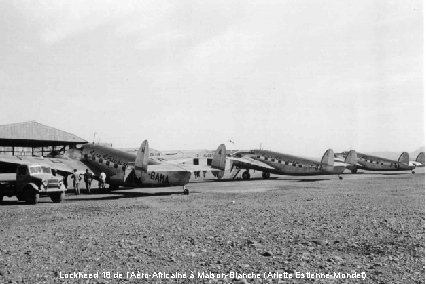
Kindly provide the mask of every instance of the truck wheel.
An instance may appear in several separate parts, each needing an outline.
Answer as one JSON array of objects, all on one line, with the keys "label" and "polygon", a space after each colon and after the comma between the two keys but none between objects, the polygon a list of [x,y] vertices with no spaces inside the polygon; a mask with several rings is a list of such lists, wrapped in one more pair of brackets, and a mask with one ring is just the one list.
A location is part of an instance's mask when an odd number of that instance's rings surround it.
[{"label": "truck wheel", "polygon": [[55,193],[50,195],[51,199],[54,203],[61,203],[65,198],[65,192],[61,192],[59,193]]},{"label": "truck wheel", "polygon": [[26,200],[27,204],[30,204],[34,205],[38,203],[39,199],[39,193],[37,193],[34,189],[30,188],[32,189],[28,189],[26,193]]},{"label": "truck wheel", "polygon": [[22,194],[17,194],[16,196],[19,202],[20,201],[25,201],[26,200],[24,194],[20,193]]}]

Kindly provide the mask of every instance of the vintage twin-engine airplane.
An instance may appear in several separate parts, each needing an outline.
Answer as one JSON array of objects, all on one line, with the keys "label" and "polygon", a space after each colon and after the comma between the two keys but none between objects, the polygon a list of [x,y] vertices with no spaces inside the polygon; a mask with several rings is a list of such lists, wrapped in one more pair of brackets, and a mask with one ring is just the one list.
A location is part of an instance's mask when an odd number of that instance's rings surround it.
[{"label": "vintage twin-engine airplane", "polygon": [[[175,164],[164,162],[158,162],[149,158],[149,149],[147,140],[144,140],[136,155],[134,154],[103,146],[92,144],[87,144],[82,147],[80,160],[92,170],[97,177],[101,172],[105,172],[107,178],[106,182],[109,184],[111,189],[115,189],[121,186],[129,186],[133,187],[146,186],[183,186],[185,195],[189,193],[188,189],[185,186],[189,181],[192,171],[209,171],[214,172],[220,177],[222,177],[226,162],[226,150],[225,145],[221,144],[217,149],[213,156],[210,166],[199,166],[179,164]],[[69,155],[78,158],[78,151],[76,156],[75,152]]]},{"label": "vintage twin-engine airplane", "polygon": [[355,152],[355,150],[350,150],[352,151],[342,153],[343,157],[346,157],[345,162],[349,164],[347,168],[351,170],[352,173],[356,173],[358,169],[361,169],[369,171],[412,171],[414,174],[415,165],[410,165],[409,156],[408,152],[403,152],[400,156],[398,160],[393,160],[379,157]]},{"label": "vintage twin-engine airplane", "polygon": [[261,150],[242,151],[234,153],[229,159],[231,163],[231,171],[235,168],[237,169],[232,178],[236,177],[240,170],[245,170],[242,175],[242,178],[246,180],[250,179],[249,169],[262,171],[262,177],[265,179],[269,178],[271,173],[281,175],[298,175],[302,176],[307,175],[322,175],[335,174],[340,175],[346,168],[346,163],[341,163],[337,166],[334,162],[334,153],[332,149],[328,149],[323,156],[320,162],[295,156],[284,154],[283,153]]},{"label": "vintage twin-engine airplane", "polygon": [[179,164],[175,164],[164,162],[159,162],[149,158],[149,148],[147,140],[145,140],[136,154],[125,152],[112,148],[94,144],[86,144],[80,149],[70,149],[65,157],[56,158],[26,157],[28,156],[16,157],[0,157],[0,164],[8,166],[18,165],[26,161],[36,161],[41,159],[48,164],[60,174],[66,176],[71,173],[76,169],[82,171],[88,167],[98,177],[102,171],[106,174],[107,178],[106,182],[110,185],[110,189],[116,189],[120,186],[140,187],[149,186],[183,186],[185,195],[189,193],[188,189],[185,186],[189,181],[192,171],[210,171],[220,178],[223,177],[226,161],[226,147],[222,144],[219,146],[213,156],[210,166],[202,166]]}]

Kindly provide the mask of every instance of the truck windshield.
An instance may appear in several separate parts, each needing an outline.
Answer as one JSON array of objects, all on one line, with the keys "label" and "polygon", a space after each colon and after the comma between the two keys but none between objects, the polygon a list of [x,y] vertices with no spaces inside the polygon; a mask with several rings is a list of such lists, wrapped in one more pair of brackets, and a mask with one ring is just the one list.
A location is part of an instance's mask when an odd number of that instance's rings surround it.
[{"label": "truck windshield", "polygon": [[46,173],[51,173],[51,169],[49,167],[43,166],[33,166],[31,167],[30,168],[30,172],[31,174]]}]

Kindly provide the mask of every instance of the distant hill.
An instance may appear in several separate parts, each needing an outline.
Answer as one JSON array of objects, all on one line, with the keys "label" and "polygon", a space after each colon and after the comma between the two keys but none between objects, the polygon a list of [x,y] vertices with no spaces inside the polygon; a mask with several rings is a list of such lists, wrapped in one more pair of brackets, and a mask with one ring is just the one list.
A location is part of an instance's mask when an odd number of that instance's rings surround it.
[{"label": "distant hill", "polygon": [[[401,152],[369,152],[364,154],[367,154],[384,158],[390,159],[397,160],[401,154]],[[423,146],[412,152],[409,152],[410,160],[415,160],[415,159],[420,152],[424,152],[425,150],[425,146]]]}]

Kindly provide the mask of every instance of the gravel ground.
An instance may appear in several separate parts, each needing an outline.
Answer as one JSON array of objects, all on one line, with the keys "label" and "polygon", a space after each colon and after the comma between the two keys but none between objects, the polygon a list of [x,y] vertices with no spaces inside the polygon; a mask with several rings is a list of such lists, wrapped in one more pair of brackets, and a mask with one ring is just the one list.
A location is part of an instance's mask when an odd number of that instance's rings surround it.
[{"label": "gravel ground", "polygon": [[[183,195],[181,188],[125,189],[109,193],[99,192],[77,196],[68,191],[66,203],[54,204],[46,196],[36,207],[17,202],[15,198],[5,198],[0,208],[0,283],[117,283],[121,282],[162,283],[306,283],[307,279],[295,279],[296,275],[308,277],[307,272],[329,274],[340,273],[341,277],[355,272],[367,279],[322,278],[318,276],[308,282],[329,283],[424,283],[425,244],[425,175],[421,174],[368,174],[346,175],[342,181],[333,176],[305,178],[283,177],[267,180],[206,182],[189,184],[190,195]],[[98,279],[68,279],[60,277],[73,276],[73,272],[100,274]],[[264,272],[275,272],[280,276],[294,276],[290,279],[264,279]],[[161,278],[159,272],[168,273],[170,278],[178,273],[187,278],[176,280]],[[236,281],[230,272],[245,273],[246,280]],[[132,278],[137,272],[150,274],[146,280]],[[260,279],[250,277],[250,273],[260,274]],[[122,279],[114,279],[117,274],[122,273]],[[193,271],[195,279],[188,279]],[[214,274],[214,279],[205,278]]]}]

